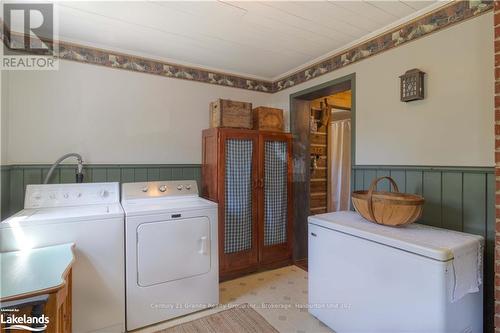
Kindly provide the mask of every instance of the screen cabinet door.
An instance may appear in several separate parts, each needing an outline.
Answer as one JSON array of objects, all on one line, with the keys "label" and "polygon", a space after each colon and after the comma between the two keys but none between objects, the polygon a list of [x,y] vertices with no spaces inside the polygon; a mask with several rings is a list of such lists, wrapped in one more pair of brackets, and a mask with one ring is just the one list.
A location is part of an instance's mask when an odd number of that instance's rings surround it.
[{"label": "screen cabinet door", "polygon": [[260,164],[259,171],[259,224],[260,261],[264,264],[277,262],[291,259],[292,249],[292,183],[292,175],[291,136],[288,134],[271,133],[260,135],[259,144]]},{"label": "screen cabinet door", "polygon": [[255,267],[258,263],[257,195],[256,190],[258,172],[257,156],[258,150],[258,136],[254,131],[231,130],[222,130],[221,138],[221,169],[224,174],[223,180],[225,184],[219,184],[222,191],[223,204],[220,208],[219,238],[220,266],[220,271],[222,279],[229,272],[239,271]]}]

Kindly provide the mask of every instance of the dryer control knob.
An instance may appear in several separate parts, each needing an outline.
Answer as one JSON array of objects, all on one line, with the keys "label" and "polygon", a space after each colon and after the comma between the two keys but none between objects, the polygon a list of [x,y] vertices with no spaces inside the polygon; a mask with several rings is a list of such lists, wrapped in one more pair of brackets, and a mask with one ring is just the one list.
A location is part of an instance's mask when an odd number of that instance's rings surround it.
[{"label": "dryer control knob", "polygon": [[191,185],[187,184],[188,185],[185,185],[186,190],[190,190],[191,189]]},{"label": "dryer control knob", "polygon": [[178,189],[179,191],[183,189],[183,186],[182,185],[178,185],[177,187],[177,191]]},{"label": "dryer control knob", "polygon": [[167,190],[167,186],[166,185],[162,185],[159,187],[159,191],[161,192],[165,192]]},{"label": "dryer control knob", "polygon": [[148,192],[148,187],[146,186],[141,189],[143,193],[144,192]]}]

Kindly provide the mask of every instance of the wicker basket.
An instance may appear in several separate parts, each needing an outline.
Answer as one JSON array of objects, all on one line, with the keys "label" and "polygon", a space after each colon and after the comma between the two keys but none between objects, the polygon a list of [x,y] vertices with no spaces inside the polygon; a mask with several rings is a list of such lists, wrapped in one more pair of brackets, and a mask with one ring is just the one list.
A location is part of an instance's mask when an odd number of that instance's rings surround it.
[{"label": "wicker basket", "polygon": [[[352,200],[354,207],[358,213],[366,219],[376,223],[391,226],[398,226],[412,223],[418,220],[422,215],[424,200],[421,196],[412,194],[400,193],[396,183],[391,177],[381,177],[372,181],[368,191],[356,191],[352,193]],[[378,182],[383,179],[388,179],[395,192],[382,192],[374,191]]]}]

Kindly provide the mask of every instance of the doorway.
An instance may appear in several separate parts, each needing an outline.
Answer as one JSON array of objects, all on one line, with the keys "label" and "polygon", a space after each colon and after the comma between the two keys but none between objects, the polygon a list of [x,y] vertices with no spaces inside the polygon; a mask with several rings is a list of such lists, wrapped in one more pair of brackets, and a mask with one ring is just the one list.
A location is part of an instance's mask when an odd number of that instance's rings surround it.
[{"label": "doorway", "polygon": [[[351,168],[354,163],[355,151],[355,74],[351,74],[307,89],[290,95],[290,117],[291,131],[293,135],[293,151],[294,169],[293,173],[294,203],[294,260],[298,265],[307,267],[307,216],[337,210],[345,210],[350,201]],[[342,197],[342,205],[333,204]],[[339,191],[342,186],[343,190]]]}]

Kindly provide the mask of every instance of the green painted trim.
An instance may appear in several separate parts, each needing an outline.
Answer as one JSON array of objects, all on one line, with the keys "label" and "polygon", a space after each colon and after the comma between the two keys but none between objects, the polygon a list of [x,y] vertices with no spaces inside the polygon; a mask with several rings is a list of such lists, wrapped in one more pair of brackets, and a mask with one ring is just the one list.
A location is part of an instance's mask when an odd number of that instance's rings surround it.
[{"label": "green painted trim", "polygon": [[350,81],[351,85],[351,139],[351,164],[355,165],[356,132],[356,73],[353,73],[346,75],[320,84],[300,91],[294,93],[289,96],[289,112],[293,112],[292,107],[292,103],[293,99],[300,99],[300,97],[314,92],[323,89]]},{"label": "green painted trim", "polygon": [[466,172],[489,173],[495,173],[495,167],[477,167],[445,166],[396,166],[374,165],[353,165],[351,169],[358,170],[403,170],[426,171],[453,171]]},{"label": "green painted trim", "polygon": [[355,155],[356,149],[356,74],[354,73],[350,75],[351,77],[351,165],[356,165],[356,159]]},{"label": "green painted trim", "polygon": [[10,209],[10,192],[11,176],[10,178],[11,171],[11,167],[2,165],[0,168],[0,217],[7,215]]},{"label": "green painted trim", "polygon": [[329,87],[335,85],[349,81],[351,81],[356,78],[355,77],[355,73],[351,73],[342,77],[336,78],[322,83],[305,89],[294,93],[290,95],[290,98],[299,98],[299,100],[301,96],[307,95],[314,92],[318,90],[321,90]]},{"label": "green painted trim", "polygon": [[[118,167],[127,168],[180,168],[178,167],[185,168],[201,167],[201,164],[84,164],[84,168],[114,168]],[[22,164],[17,165],[13,165],[5,166],[11,169],[18,169],[41,168],[50,168],[51,164]],[[72,168],[76,167],[76,164],[62,164],[57,167],[60,168]]]}]

